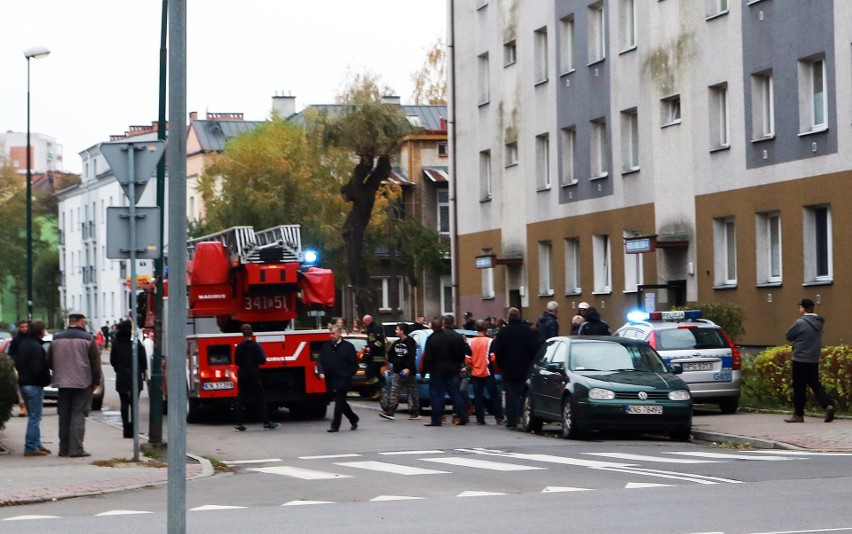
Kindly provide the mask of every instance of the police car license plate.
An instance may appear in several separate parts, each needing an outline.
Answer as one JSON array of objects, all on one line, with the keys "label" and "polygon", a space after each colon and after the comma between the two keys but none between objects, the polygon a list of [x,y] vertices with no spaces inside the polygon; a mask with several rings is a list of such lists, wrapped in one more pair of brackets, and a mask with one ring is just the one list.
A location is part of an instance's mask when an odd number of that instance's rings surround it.
[{"label": "police car license plate", "polygon": [[229,390],[234,389],[234,382],[206,382],[202,384],[202,390]]},{"label": "police car license plate", "polygon": [[686,362],[682,364],[683,371],[707,371],[713,369],[713,362]]},{"label": "police car license plate", "polygon": [[663,412],[663,407],[654,405],[627,405],[625,408],[625,413],[631,415],[635,414],[646,415],[661,415]]}]

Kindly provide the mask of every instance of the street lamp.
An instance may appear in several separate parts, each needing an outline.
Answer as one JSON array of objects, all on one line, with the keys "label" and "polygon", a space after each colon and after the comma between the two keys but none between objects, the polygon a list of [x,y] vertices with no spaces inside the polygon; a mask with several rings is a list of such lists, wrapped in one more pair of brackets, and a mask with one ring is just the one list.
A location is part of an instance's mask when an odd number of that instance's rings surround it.
[{"label": "street lamp", "polygon": [[24,54],[27,61],[27,121],[26,144],[26,162],[27,166],[26,173],[26,223],[27,245],[27,318],[31,322],[33,313],[33,250],[32,227],[32,183],[31,160],[30,129],[30,59],[33,58],[39,59],[47,56],[51,52],[45,47],[37,46],[25,50]]}]

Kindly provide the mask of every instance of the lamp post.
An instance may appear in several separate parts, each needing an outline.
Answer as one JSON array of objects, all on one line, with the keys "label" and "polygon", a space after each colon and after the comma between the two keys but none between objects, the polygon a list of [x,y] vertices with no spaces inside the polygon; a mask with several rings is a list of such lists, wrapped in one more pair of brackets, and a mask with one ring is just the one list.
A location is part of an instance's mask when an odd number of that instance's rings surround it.
[{"label": "lamp post", "polygon": [[47,56],[51,52],[45,47],[37,46],[26,50],[25,49],[24,54],[27,61],[27,121],[26,144],[26,162],[27,166],[26,175],[26,224],[27,246],[27,319],[31,322],[33,313],[33,249],[32,226],[32,183],[30,129],[30,59],[33,58],[39,59]]}]

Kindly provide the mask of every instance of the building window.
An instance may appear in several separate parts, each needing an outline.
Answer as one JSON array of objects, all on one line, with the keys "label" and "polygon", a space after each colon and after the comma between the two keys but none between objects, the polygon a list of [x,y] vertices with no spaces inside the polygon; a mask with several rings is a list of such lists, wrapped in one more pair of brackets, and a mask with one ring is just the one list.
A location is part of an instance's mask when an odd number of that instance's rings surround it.
[{"label": "building window", "polygon": [[804,238],[805,282],[827,282],[833,279],[833,255],[831,211],[829,206],[805,207],[804,218]]},{"label": "building window", "polygon": [[621,51],[627,51],[636,48],[636,21],[635,0],[620,0],[619,11],[619,23],[620,47]]},{"label": "building window", "polygon": [[491,160],[491,154],[489,149],[484,151],[480,152],[479,165],[480,189],[480,200],[483,201],[491,200],[492,196],[492,183]]},{"label": "building window", "polygon": [[729,286],[737,284],[736,230],[735,219],[732,217],[714,219],[713,229],[714,231],[714,260],[715,282],[715,286]]},{"label": "building window", "polygon": [[607,293],[611,292],[611,248],[608,234],[593,235],[594,285],[594,293]]},{"label": "building window", "polygon": [[480,269],[481,277],[481,297],[484,299],[492,299],[495,297],[494,282],[494,269],[493,268]]},{"label": "building window", "polygon": [[534,52],[535,50],[534,67],[535,83],[541,83],[548,80],[548,49],[547,28],[543,27],[534,32]]},{"label": "building window", "polygon": [[490,99],[489,61],[488,53],[485,53],[478,56],[478,104],[483,105],[488,103]]},{"label": "building window", "polygon": [[536,135],[536,173],[537,181],[536,185],[538,190],[548,189],[551,185],[550,175],[549,138],[549,134]]},{"label": "building window", "polygon": [[681,100],[680,95],[674,95],[661,100],[661,113],[662,111],[661,121],[662,127],[668,126],[681,123]]},{"label": "building window", "polygon": [[588,60],[590,64],[604,60],[606,56],[606,43],[604,7],[603,1],[598,1],[588,7]]},{"label": "building window", "polygon": [[448,144],[445,142],[441,142],[437,143],[437,153],[439,157],[447,157],[448,155]]},{"label": "building window", "polygon": [[559,24],[560,68],[560,73],[567,73],[574,70],[574,60],[573,56],[574,52],[574,16],[570,15],[561,19]]},{"label": "building window", "polygon": [[827,116],[826,69],[824,57],[799,61],[799,97],[800,131],[804,133],[826,130],[828,126]]},{"label": "building window", "polygon": [[449,236],[450,230],[450,212],[449,191],[444,189],[437,191],[437,210],[438,230],[441,235]]},{"label": "building window", "polygon": [[[624,288],[625,292],[634,292],[638,290],[638,285],[643,284],[643,261],[642,263],[643,254],[632,253],[628,254],[625,246],[624,261]],[[636,234],[632,232],[625,232],[624,237],[632,237]]]},{"label": "building window", "polygon": [[728,90],[727,83],[709,87],[709,108],[710,144],[711,150],[715,149],[726,148],[730,147],[729,136],[729,121],[728,98]]},{"label": "building window", "polygon": [[518,164],[518,146],[517,142],[512,142],[505,145],[505,167],[513,166]]},{"label": "building window", "polygon": [[441,314],[444,315],[454,313],[452,278],[449,276],[443,276],[440,278],[441,290]]},{"label": "building window", "polygon": [[561,147],[561,156],[562,162],[560,181],[560,185],[569,185],[577,183],[575,172],[576,128],[572,127],[561,129],[561,135],[560,139]]},{"label": "building window", "polygon": [[724,14],[728,13],[729,8],[728,4],[728,0],[705,0],[705,12],[708,19]]},{"label": "building window", "polygon": [[517,62],[517,55],[516,44],[515,40],[511,40],[511,41],[504,43],[503,47],[504,57],[504,68]]},{"label": "building window", "polygon": [[782,279],[781,257],[781,234],[780,215],[776,212],[771,213],[758,213],[756,220],[756,248],[758,284],[775,283],[780,283]]},{"label": "building window", "polygon": [[771,71],[752,75],[752,140],[758,140],[765,139],[774,137],[774,100],[773,79]]},{"label": "building window", "polygon": [[565,290],[566,294],[581,294],[580,263],[579,238],[567,238],[565,241],[565,266],[564,270],[565,282]]},{"label": "building window", "polygon": [[609,167],[608,163],[609,159],[609,149],[607,139],[607,131],[605,118],[601,118],[591,122],[590,134],[591,134],[590,144],[591,148],[591,168],[592,178],[599,178],[608,176]]},{"label": "building window", "polygon": [[552,281],[552,243],[549,241],[543,241],[538,243],[539,261],[539,296],[552,296],[554,293]]},{"label": "building window", "polygon": [[629,172],[639,170],[639,145],[638,114],[636,108],[626,110],[621,113],[622,125],[622,168],[623,172]]}]

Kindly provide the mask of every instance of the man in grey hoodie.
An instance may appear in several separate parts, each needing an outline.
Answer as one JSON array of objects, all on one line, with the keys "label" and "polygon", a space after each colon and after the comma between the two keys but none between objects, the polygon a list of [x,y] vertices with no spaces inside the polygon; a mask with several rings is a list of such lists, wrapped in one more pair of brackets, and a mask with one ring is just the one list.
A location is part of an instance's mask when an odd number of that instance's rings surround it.
[{"label": "man in grey hoodie", "polygon": [[808,385],[825,411],[825,423],[833,421],[835,414],[835,409],[830,398],[825,391],[819,380],[819,361],[822,345],[822,335],[824,327],[825,319],[814,312],[814,302],[810,299],[805,298],[799,302],[799,317],[786,333],[786,339],[791,342],[793,354],[792,359],[792,379],[794,410],[794,415],[784,421],[790,423],[804,423],[804,410],[806,398],[806,389]]}]

